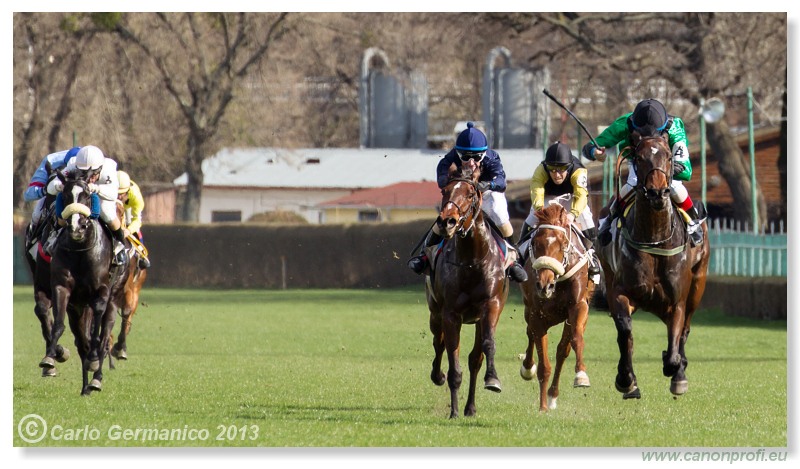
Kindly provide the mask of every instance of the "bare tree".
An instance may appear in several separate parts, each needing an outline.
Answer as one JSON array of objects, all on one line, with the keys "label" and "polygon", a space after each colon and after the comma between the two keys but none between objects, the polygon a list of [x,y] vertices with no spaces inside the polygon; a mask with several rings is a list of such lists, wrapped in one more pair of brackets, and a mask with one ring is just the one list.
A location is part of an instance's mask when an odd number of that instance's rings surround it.
[{"label": "bare tree", "polygon": [[203,184],[202,161],[213,149],[207,146],[218,130],[220,122],[233,98],[234,87],[255,64],[264,59],[274,42],[280,39],[286,31],[286,14],[212,13],[156,13],[141,15],[125,14],[115,23],[113,31],[122,39],[136,45],[149,58],[161,77],[163,85],[180,109],[188,130],[185,152],[185,170],[188,180],[183,200],[180,218],[186,221],[198,221],[200,198]]}]

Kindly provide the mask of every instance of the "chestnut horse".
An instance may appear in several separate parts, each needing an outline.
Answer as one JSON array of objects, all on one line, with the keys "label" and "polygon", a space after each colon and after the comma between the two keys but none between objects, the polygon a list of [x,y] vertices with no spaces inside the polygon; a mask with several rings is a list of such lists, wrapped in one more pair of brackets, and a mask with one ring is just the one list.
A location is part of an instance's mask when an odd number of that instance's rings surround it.
[{"label": "chestnut horse", "polygon": [[447,380],[451,397],[450,418],[458,418],[458,393],[462,380],[462,372],[459,364],[460,332],[463,324],[475,324],[475,336],[473,348],[469,356],[470,385],[464,415],[471,416],[476,414],[475,393],[477,377],[485,355],[487,368],[484,377],[484,388],[496,392],[501,392],[501,384],[496,372],[494,361],[495,351],[494,332],[508,296],[509,287],[505,272],[503,253],[482,213],[482,196],[477,187],[479,172],[460,174],[451,169],[449,183],[442,189],[443,199],[437,223],[445,240],[441,252],[433,262],[434,270],[426,279],[426,297],[430,313],[430,327],[435,355],[432,365],[431,380],[440,387],[446,381],[441,366],[443,352],[447,350],[448,364]]},{"label": "chestnut horse", "polygon": [[704,240],[695,247],[690,240],[685,221],[670,200],[670,185],[673,173],[672,153],[665,137],[641,137],[634,135],[632,159],[638,180],[632,207],[629,213],[621,217],[619,232],[613,241],[599,251],[599,255],[605,276],[610,313],[615,323],[620,356],[615,385],[625,399],[641,397],[632,363],[633,349],[632,314],[640,308],[654,314],[666,324],[668,336],[667,350],[662,352],[663,374],[671,379],[670,390],[673,395],[682,395],[689,389],[685,372],[687,364],[685,349],[693,314],[699,305],[704,292],[710,253],[707,228],[703,222]]},{"label": "chestnut horse", "polygon": [[[589,293],[588,264],[590,255],[583,246],[575,230],[571,229],[566,210],[562,205],[554,203],[536,212],[538,222],[530,239],[529,261],[526,265],[529,280],[520,285],[525,306],[525,318],[527,325],[528,344],[520,372],[523,379],[528,380],[538,377],[540,395],[539,410],[543,412],[557,407],[560,373],[571,348],[575,350],[576,359],[574,387],[590,387],[583,356],[584,343],[583,336],[587,324],[589,307],[588,303]],[[548,329],[563,322],[562,336],[557,348],[556,365],[551,387],[546,390],[551,374],[551,367],[547,352],[548,346]],[[534,344],[538,356],[539,366],[537,367],[533,357]]]},{"label": "chestnut horse", "polygon": [[[120,313],[121,319],[120,333],[115,343],[113,333],[110,340],[111,350],[111,357],[121,360],[127,360],[127,337],[130,331],[133,317],[138,307],[140,292],[146,279],[147,271],[138,267],[138,261],[140,254],[137,247],[138,241],[132,233],[128,238],[132,245],[131,253],[128,268],[128,277],[123,289],[118,290],[116,304],[121,305]],[[117,214],[125,227],[125,217],[124,206],[121,201],[117,201]],[[109,359],[110,367],[114,368],[113,360]]]}]

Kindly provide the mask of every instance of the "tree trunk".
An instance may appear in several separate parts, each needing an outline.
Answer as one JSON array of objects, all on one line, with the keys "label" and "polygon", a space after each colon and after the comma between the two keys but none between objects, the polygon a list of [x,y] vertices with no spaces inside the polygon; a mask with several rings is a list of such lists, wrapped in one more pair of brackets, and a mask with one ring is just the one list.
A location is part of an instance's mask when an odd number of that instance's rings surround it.
[{"label": "tree trunk", "polygon": [[204,176],[202,172],[202,162],[205,156],[204,152],[205,144],[204,138],[193,131],[188,138],[187,152],[185,169],[188,179],[181,206],[181,221],[188,222],[198,222]]},{"label": "tree trunk", "polygon": [[[739,147],[728,126],[723,119],[716,123],[707,126],[709,144],[717,159],[720,174],[728,183],[733,199],[733,204],[737,208],[736,212],[740,221],[752,223],[753,219],[750,174],[749,155],[746,157]],[[757,209],[759,213],[759,223],[762,227],[766,221],[766,202],[756,180]]]}]

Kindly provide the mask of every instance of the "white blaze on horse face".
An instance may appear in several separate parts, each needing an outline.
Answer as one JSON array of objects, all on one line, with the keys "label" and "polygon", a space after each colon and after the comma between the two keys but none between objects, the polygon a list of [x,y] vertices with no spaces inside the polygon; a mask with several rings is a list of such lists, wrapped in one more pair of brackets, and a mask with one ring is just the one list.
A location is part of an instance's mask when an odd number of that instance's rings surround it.
[{"label": "white blaze on horse face", "polygon": [[461,182],[456,182],[458,183],[454,186],[453,191],[458,190],[462,184]]},{"label": "white blaze on horse face", "polygon": [[[80,213],[72,213],[69,218],[69,223],[72,229],[76,231],[79,227],[80,219]],[[71,192],[73,201],[77,202],[80,194],[83,193],[83,189],[77,185],[72,188]]]},{"label": "white blaze on horse face", "polygon": [[653,146],[652,148],[651,146],[651,153],[655,156],[658,152],[659,151],[658,147]]}]

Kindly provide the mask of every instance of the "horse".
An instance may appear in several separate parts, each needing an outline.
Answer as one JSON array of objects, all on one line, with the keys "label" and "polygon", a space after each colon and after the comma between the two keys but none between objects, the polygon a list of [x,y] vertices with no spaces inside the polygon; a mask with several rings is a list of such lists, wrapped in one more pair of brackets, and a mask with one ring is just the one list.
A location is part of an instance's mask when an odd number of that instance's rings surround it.
[{"label": "horse", "polygon": [[[52,254],[51,269],[51,283],[54,307],[54,336],[47,357],[55,357],[54,345],[59,337],[55,335],[64,329],[63,322],[67,314],[69,324],[82,365],[82,395],[89,395],[92,391],[102,391],[102,366],[109,346],[110,334],[114,325],[116,306],[114,300],[117,289],[122,287],[127,279],[128,272],[124,269],[118,277],[112,270],[113,242],[102,223],[92,213],[92,199],[88,184],[82,179],[56,171],[57,177],[65,184],[62,193],[63,209],[62,216],[67,225],[59,234]],[[92,373],[92,380],[88,379],[88,373]]]},{"label": "horse", "polygon": [[[574,387],[589,387],[590,383],[585,367],[583,354],[584,344],[583,336],[588,320],[589,281],[588,274],[589,256],[575,231],[571,228],[566,211],[562,205],[555,203],[535,212],[538,222],[530,239],[528,262],[525,267],[528,272],[528,280],[520,285],[525,306],[525,318],[527,325],[528,346],[520,370],[521,378],[528,380],[538,377],[540,394],[539,411],[544,412],[556,408],[559,391],[559,380],[562,367],[572,348],[576,355]],[[547,333],[550,328],[564,322],[562,336],[557,348],[556,366],[551,387],[547,390],[552,368],[547,354],[548,342]],[[537,352],[539,364],[538,369],[533,357],[534,345]]]},{"label": "horse", "polygon": [[[53,205],[55,197],[48,194],[44,199],[45,211],[34,232],[29,233],[28,239],[33,242],[26,244],[25,257],[30,267],[33,283],[35,307],[34,312],[40,323],[43,338],[45,342],[45,354],[51,347],[54,320],[51,312],[52,300],[50,280],[50,257],[45,254],[42,247],[49,234],[55,227],[55,219]],[[62,363],[70,358],[70,351],[63,345],[55,343],[55,357],[45,356],[39,363],[43,377],[53,377],[57,375],[56,362]],[[36,251],[34,256],[32,250]]]},{"label": "horse", "polygon": [[501,383],[496,373],[494,360],[495,352],[494,333],[508,296],[509,286],[505,273],[503,254],[481,210],[482,196],[477,187],[479,172],[459,173],[452,166],[449,181],[442,191],[443,196],[441,210],[436,221],[444,237],[444,245],[435,260],[433,272],[426,276],[426,299],[430,314],[430,327],[433,337],[434,359],[432,364],[431,379],[435,385],[442,386],[446,381],[441,366],[443,352],[447,350],[448,364],[447,381],[451,396],[450,418],[458,418],[458,393],[462,380],[462,373],[459,362],[460,332],[463,324],[475,324],[474,346],[469,356],[470,383],[464,416],[476,415],[475,394],[477,376],[485,356],[487,369],[484,378],[484,389],[501,393]]},{"label": "horse", "polygon": [[[147,271],[138,266],[138,256],[142,255],[136,247],[138,240],[129,234],[129,240],[133,246],[128,267],[128,277],[123,289],[118,289],[118,296],[114,303],[122,305],[119,313],[122,321],[118,338],[115,343],[112,331],[110,342],[111,347],[110,351],[111,357],[121,360],[127,360],[127,345],[126,340],[131,328],[132,320],[138,307],[139,295],[147,276]],[[124,206],[121,201],[117,201],[117,214],[124,226],[125,222]],[[113,360],[109,359],[110,368],[114,368]]]},{"label": "horse", "polygon": [[710,252],[707,228],[703,220],[704,241],[695,246],[690,240],[685,221],[670,200],[670,185],[673,172],[672,153],[664,136],[642,137],[634,134],[631,148],[634,167],[638,179],[632,206],[627,214],[621,216],[619,232],[610,244],[600,249],[599,256],[604,271],[610,314],[615,324],[620,355],[615,386],[624,399],[641,398],[632,362],[633,355],[632,315],[639,309],[651,312],[667,326],[668,338],[667,350],[662,352],[663,375],[670,378],[670,392],[676,397],[687,393],[688,383],[685,372],[688,363],[685,352],[692,317],[704,294]]}]

